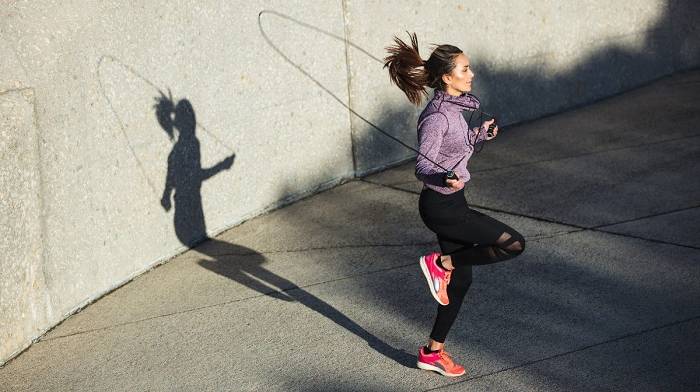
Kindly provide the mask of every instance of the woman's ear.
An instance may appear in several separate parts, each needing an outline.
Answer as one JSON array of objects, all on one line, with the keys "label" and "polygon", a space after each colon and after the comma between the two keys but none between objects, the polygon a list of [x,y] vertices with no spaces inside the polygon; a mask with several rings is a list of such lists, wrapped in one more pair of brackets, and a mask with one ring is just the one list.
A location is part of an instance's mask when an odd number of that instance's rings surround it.
[{"label": "woman's ear", "polygon": [[446,86],[450,84],[452,80],[452,76],[449,74],[443,74],[442,79],[443,82]]}]

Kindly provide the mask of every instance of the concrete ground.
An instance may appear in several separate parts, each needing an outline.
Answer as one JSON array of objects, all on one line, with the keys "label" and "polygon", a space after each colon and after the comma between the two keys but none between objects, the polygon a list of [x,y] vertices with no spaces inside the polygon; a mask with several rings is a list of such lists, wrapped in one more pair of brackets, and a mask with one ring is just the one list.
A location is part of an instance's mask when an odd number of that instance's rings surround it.
[{"label": "concrete ground", "polygon": [[665,78],[645,87],[582,108],[508,128],[470,162],[473,176],[466,193],[469,203],[524,233],[528,249],[516,260],[475,268],[474,282],[447,342],[447,350],[468,368],[468,375],[452,379],[415,369],[417,347],[425,342],[437,307],[417,266],[418,256],[437,247],[433,235],[423,225],[416,210],[420,184],[414,179],[412,162],[363,179],[350,182],[245,223],[143,275],[68,319],[0,370],[0,391],[230,390],[289,391],[600,391],[700,391],[700,70]]}]

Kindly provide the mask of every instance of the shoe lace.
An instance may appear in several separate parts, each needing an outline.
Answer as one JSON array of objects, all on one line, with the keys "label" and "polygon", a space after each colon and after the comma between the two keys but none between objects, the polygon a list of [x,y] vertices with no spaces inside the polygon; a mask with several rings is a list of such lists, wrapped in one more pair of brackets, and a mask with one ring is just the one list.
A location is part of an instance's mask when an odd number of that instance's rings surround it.
[{"label": "shoe lace", "polygon": [[450,367],[454,366],[454,362],[451,357],[449,353],[443,350],[442,349],[439,353],[440,358],[445,361],[446,364]]},{"label": "shoe lace", "polygon": [[450,281],[452,273],[451,269],[450,271],[449,269],[447,272],[446,270],[444,277],[445,281],[445,285],[448,285]]}]

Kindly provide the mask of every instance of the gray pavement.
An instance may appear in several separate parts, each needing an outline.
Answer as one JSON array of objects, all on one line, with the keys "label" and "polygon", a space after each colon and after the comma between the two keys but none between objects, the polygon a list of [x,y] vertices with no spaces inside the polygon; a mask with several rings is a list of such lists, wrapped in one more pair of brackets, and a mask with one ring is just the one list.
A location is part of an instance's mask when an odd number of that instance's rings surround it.
[{"label": "gray pavement", "polygon": [[524,233],[528,249],[516,260],[476,268],[474,282],[446,345],[449,352],[469,369],[467,376],[451,379],[415,369],[415,351],[427,338],[436,306],[417,267],[418,256],[437,247],[432,234],[422,225],[416,208],[420,184],[414,179],[412,162],[366,178],[350,182],[245,223],[143,275],[68,319],[0,370],[0,391],[126,390],[393,391],[435,390],[456,391],[596,391],[601,390],[700,391],[700,126],[700,70],[662,79],[645,87],[582,108],[508,128],[472,160],[473,176],[466,195],[471,204]]}]

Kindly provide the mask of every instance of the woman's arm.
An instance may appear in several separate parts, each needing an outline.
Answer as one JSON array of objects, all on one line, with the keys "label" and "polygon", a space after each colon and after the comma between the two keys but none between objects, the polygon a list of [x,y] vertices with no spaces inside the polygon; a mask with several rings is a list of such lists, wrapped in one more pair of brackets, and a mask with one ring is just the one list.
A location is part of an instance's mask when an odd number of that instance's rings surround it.
[{"label": "woman's arm", "polygon": [[416,170],[415,174],[418,179],[424,183],[440,187],[445,186],[444,179],[445,171],[429,161],[437,161],[444,136],[448,128],[448,121],[445,115],[439,112],[431,114],[421,121],[418,128],[418,136],[419,150],[422,155],[418,155],[416,165]]},{"label": "woman's arm", "polygon": [[163,208],[167,211],[169,211],[171,207],[171,194],[174,189],[175,185],[175,167],[174,163],[173,152],[170,152],[168,159],[168,165],[165,184],[161,200],[161,204]]},{"label": "woman's arm", "polygon": [[222,170],[226,170],[230,169],[232,165],[235,158],[235,153],[232,153],[231,155],[212,167],[203,169],[201,173],[201,177],[202,181],[206,180],[215,175]]}]

